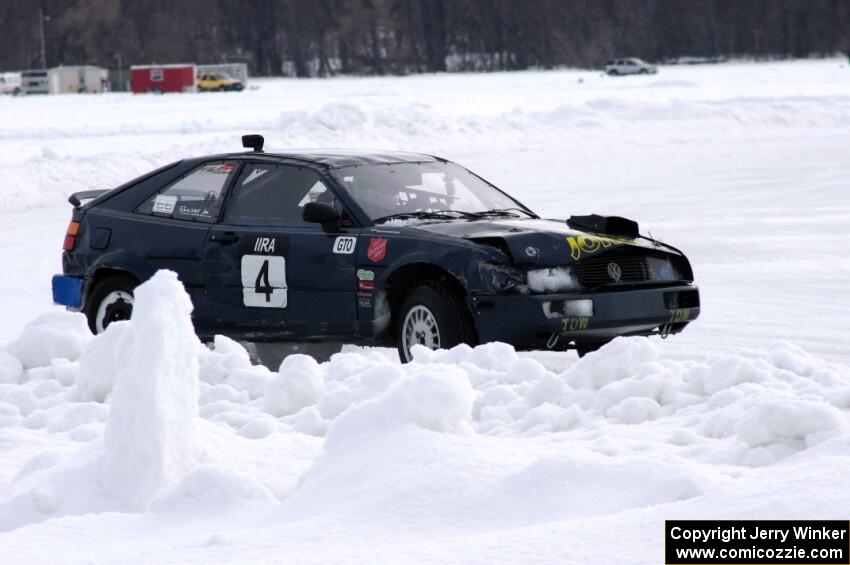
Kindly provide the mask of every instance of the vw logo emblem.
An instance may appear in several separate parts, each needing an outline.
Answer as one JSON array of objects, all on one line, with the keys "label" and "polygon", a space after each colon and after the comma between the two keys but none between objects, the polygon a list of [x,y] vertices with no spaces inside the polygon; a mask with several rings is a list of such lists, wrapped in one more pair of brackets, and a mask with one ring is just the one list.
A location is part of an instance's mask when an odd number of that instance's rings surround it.
[{"label": "vw logo emblem", "polygon": [[621,267],[616,263],[612,262],[608,264],[607,269],[608,275],[615,281],[619,282],[622,276]]}]

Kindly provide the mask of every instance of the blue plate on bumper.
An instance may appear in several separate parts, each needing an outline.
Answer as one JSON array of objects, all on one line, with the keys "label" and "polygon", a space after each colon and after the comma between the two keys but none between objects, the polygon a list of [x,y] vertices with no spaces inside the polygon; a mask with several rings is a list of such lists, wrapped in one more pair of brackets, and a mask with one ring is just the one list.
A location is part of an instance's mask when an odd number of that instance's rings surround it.
[{"label": "blue plate on bumper", "polygon": [[61,275],[54,275],[52,279],[52,290],[54,303],[72,308],[79,309],[81,305],[83,284],[85,280],[81,277]]}]

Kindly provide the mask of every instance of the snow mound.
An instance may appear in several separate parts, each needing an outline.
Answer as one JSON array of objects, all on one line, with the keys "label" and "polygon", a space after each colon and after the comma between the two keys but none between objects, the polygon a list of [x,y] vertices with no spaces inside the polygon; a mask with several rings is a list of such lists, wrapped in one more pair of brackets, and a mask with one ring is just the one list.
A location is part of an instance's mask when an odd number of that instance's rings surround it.
[{"label": "snow mound", "polygon": [[128,365],[118,374],[109,418],[104,431],[104,453],[100,469],[100,481],[106,493],[121,500],[132,507],[142,508],[167,485],[177,480],[196,464],[195,423],[198,411],[198,351],[201,347],[191,322],[192,304],[174,272],[161,271],[136,290],[132,325],[123,331],[122,345],[126,346],[132,339]]},{"label": "snow mound", "polygon": [[[43,410],[47,432],[63,432],[86,424],[106,422],[103,432],[103,441],[88,445],[60,459],[42,454],[25,465],[7,496],[0,499],[0,529],[7,530],[51,517],[117,510],[123,511],[144,510],[159,495],[182,479],[198,463],[195,431],[198,407],[198,354],[201,346],[191,323],[191,302],[173,272],[161,271],[136,289],[136,300],[132,320],[118,329],[104,334],[90,343],[91,349],[85,352],[82,366],[96,374],[80,379],[80,391],[104,393],[103,383],[112,381],[108,372],[119,364],[109,350],[125,351],[126,363],[114,379],[115,388],[110,409],[99,403],[86,402],[72,403],[54,418],[48,417],[51,409]],[[68,316],[62,316],[57,324],[65,339]],[[66,391],[59,390],[56,395],[70,398]]]}]

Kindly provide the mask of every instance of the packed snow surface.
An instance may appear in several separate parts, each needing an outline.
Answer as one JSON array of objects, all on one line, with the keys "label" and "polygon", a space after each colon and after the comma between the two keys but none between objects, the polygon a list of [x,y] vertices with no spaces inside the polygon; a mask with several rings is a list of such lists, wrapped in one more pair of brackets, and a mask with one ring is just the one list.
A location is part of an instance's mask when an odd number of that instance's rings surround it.
[{"label": "packed snow surface", "polygon": [[[315,80],[258,80],[259,88],[241,93],[149,96],[124,95],[0,98],[0,266],[0,533],[3,563],[389,562],[548,563],[662,563],[662,521],[671,518],[847,518],[850,465],[850,210],[849,179],[850,71],[844,61],[663,67],[657,76],[612,78],[593,72],[566,71]],[[63,200],[75,190],[111,187],[182,156],[237,150],[239,134],[264,133],[269,147],[313,146],[406,149],[440,154],[465,164],[549,218],[597,212],[635,218],[644,230],[683,249],[691,258],[701,290],[703,314],[686,332],[668,340],[621,338],[580,360],[572,353],[518,353],[504,343],[415,353],[414,363],[400,365],[393,351],[348,347],[325,363],[297,354],[272,369],[253,364],[244,346],[222,336],[203,346],[192,333],[189,300],[172,273],[161,272],[139,289],[133,318],[94,338],[81,315],[50,307],[49,277],[60,270],[60,246],[70,210]],[[540,286],[567,283],[567,274],[546,272]]]}]

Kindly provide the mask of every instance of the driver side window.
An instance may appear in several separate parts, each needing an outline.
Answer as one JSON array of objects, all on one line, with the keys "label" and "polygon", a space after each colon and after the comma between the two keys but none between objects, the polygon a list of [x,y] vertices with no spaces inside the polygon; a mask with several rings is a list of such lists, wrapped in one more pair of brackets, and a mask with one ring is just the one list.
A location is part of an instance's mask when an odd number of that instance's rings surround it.
[{"label": "driver side window", "polygon": [[340,206],[332,191],[326,186],[318,174],[309,168],[287,165],[261,164],[248,163],[243,169],[226,204],[224,219],[225,223],[237,225],[310,225],[302,220],[303,206],[309,202],[322,202],[330,204],[340,210]]}]

